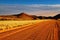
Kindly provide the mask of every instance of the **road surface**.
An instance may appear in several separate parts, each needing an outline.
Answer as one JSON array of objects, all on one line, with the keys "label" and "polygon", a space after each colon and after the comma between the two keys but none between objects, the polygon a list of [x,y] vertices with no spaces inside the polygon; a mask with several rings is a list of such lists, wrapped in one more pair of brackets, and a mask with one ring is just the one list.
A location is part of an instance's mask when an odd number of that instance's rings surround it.
[{"label": "road surface", "polygon": [[20,28],[8,31],[1,33],[0,34],[0,40],[60,40],[59,36],[60,38],[60,30],[59,32],[60,28],[59,30],[60,26],[60,21],[52,20],[50,21],[46,21],[37,23],[30,25],[26,26],[28,27]]}]

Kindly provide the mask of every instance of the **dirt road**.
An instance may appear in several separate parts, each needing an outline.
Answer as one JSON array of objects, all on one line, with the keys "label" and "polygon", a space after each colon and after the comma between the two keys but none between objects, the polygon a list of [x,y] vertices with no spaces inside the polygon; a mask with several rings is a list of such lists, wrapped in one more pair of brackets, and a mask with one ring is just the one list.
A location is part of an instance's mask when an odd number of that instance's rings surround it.
[{"label": "dirt road", "polygon": [[60,29],[60,21],[50,20],[52,21],[46,21],[34,24],[30,25],[26,26],[28,27],[20,28],[13,30],[1,33],[0,34],[0,40],[60,40],[59,37],[60,37],[59,33],[60,35],[59,27]]}]

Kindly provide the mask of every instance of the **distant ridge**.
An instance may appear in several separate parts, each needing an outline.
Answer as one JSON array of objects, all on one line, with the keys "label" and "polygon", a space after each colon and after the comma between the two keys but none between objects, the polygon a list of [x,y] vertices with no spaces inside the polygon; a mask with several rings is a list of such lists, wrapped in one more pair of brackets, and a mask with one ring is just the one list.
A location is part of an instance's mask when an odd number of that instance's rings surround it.
[{"label": "distant ridge", "polygon": [[2,15],[0,16],[0,20],[33,20],[44,19],[60,19],[60,14],[57,14],[57,15],[53,17],[49,16],[49,17],[42,16],[30,15],[27,14],[23,12],[19,14],[9,15]]},{"label": "distant ridge", "polygon": [[31,17],[31,16],[23,12],[24,13],[17,14],[13,16],[22,17],[26,16]]},{"label": "distant ridge", "polygon": [[37,16],[36,18],[32,15],[29,15],[23,12],[19,14],[9,15],[7,15],[3,16],[5,15],[0,16],[0,20],[33,20],[37,19]]},{"label": "distant ridge", "polygon": [[56,14],[58,15],[55,16],[53,17],[57,19],[60,18],[60,14]]}]

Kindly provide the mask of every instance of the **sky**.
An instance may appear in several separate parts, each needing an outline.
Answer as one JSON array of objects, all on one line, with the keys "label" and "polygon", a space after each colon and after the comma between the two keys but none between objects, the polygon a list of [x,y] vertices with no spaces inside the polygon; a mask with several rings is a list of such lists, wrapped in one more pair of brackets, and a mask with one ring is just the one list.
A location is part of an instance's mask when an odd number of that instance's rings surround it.
[{"label": "sky", "polygon": [[7,15],[14,14],[18,14],[22,12],[25,12],[29,14],[35,15],[48,16],[53,16],[60,13],[60,0],[0,0],[0,15],[4,15],[9,14]]}]

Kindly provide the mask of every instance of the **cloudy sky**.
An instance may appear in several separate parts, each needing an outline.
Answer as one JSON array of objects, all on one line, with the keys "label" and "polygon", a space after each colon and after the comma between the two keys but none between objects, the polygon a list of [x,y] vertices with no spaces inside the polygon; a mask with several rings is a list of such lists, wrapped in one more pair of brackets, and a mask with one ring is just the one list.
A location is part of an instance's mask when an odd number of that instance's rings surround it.
[{"label": "cloudy sky", "polygon": [[60,0],[0,0],[0,15],[4,15],[9,14],[7,15],[12,14],[18,14],[22,12],[26,12],[28,14],[38,15],[47,16],[53,16],[60,13]]}]

